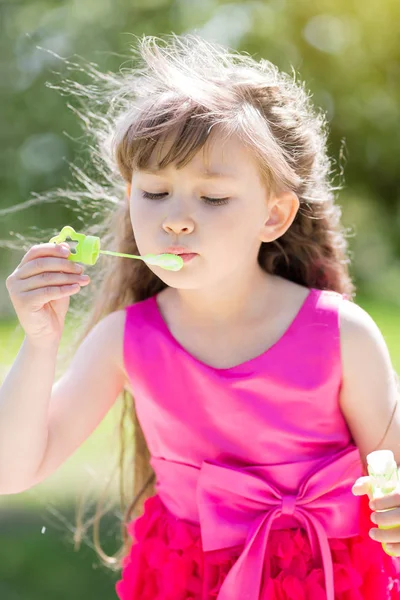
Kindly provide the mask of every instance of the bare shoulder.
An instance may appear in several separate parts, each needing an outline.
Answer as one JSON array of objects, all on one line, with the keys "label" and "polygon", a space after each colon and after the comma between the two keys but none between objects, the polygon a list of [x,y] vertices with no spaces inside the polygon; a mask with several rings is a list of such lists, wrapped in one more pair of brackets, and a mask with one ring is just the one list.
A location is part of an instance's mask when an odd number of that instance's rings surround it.
[{"label": "bare shoulder", "polygon": [[340,327],[340,334],[342,347],[342,351],[358,349],[361,350],[364,345],[380,347],[381,351],[387,352],[387,347],[380,329],[370,314],[359,305],[344,298],[340,305],[339,313]]},{"label": "bare shoulder", "polygon": [[344,377],[349,376],[352,369],[376,369],[379,363],[383,370],[391,368],[391,361],[389,351],[383,335],[378,325],[369,313],[356,303],[345,299],[340,304],[339,315],[341,352]]}]

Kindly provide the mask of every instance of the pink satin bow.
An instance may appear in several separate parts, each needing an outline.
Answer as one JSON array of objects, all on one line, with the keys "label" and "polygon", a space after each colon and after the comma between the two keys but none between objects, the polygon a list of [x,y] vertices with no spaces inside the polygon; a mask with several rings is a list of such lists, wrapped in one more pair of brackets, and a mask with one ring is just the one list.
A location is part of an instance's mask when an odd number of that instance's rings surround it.
[{"label": "pink satin bow", "polygon": [[319,548],[324,569],[327,600],[334,600],[334,584],[332,559],[328,538],[343,538],[359,534],[359,518],[360,500],[351,493],[351,488],[359,472],[359,452],[353,447],[334,457],[330,457],[330,462],[321,466],[303,481],[297,494],[283,492],[271,482],[286,481],[285,489],[290,489],[290,483],[298,479],[299,463],[238,468],[204,462],[201,468],[196,492],[203,548],[208,551],[244,544],[243,551],[227,575],[220,589],[217,600],[260,600],[264,564],[269,578],[269,567],[266,560],[266,553],[270,531],[276,519],[290,516],[307,530],[314,556],[317,557]]}]

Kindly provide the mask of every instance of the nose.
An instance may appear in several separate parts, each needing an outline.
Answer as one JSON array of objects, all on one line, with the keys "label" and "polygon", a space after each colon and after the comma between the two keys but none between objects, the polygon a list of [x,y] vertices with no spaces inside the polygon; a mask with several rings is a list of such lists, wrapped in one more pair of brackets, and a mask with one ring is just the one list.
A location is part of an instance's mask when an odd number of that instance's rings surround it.
[{"label": "nose", "polygon": [[173,233],[177,235],[184,233],[190,233],[194,230],[194,225],[193,218],[184,214],[183,214],[182,210],[180,214],[169,214],[164,220],[162,225],[164,230],[168,233]]}]

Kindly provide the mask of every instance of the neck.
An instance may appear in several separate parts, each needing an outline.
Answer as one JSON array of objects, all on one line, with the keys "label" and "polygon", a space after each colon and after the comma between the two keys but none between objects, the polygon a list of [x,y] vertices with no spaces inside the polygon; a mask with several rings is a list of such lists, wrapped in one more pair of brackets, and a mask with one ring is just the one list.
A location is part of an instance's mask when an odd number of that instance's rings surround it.
[{"label": "neck", "polygon": [[241,274],[239,278],[229,277],[205,289],[174,289],[175,298],[173,302],[182,322],[197,323],[205,327],[210,326],[222,326],[237,325],[241,322],[256,319],[265,311],[265,305],[272,294],[272,288],[276,286],[276,277],[266,273],[257,263],[257,268],[245,274]]}]

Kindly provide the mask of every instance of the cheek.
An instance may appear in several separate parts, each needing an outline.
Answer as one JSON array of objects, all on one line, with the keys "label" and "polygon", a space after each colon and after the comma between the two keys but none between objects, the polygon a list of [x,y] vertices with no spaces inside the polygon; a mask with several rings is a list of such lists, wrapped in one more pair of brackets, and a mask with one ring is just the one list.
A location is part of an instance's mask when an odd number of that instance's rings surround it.
[{"label": "cheek", "polygon": [[248,241],[251,230],[251,225],[249,217],[246,215],[246,211],[241,211],[236,210],[232,211],[228,211],[224,214],[221,213],[215,223],[217,230],[221,232],[220,238],[222,242],[226,241],[229,245],[240,243],[241,240]]},{"label": "cheek", "polygon": [[132,195],[130,202],[130,212],[131,220],[132,222],[136,222],[142,219],[143,219],[145,211],[144,210],[144,204],[140,199],[133,196]]},{"label": "cheek", "polygon": [[130,216],[132,228],[138,247],[146,241],[152,229],[152,221],[151,217],[142,202],[131,201],[130,206]]},{"label": "cheek", "polygon": [[229,215],[223,224],[221,224],[219,238],[221,247],[224,248],[224,252],[239,262],[252,255],[260,241],[259,236],[260,224],[249,211],[243,210],[239,214]]}]

